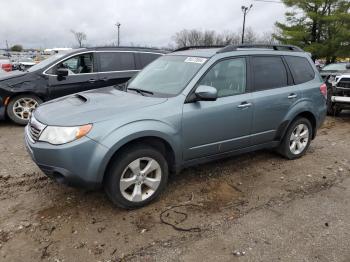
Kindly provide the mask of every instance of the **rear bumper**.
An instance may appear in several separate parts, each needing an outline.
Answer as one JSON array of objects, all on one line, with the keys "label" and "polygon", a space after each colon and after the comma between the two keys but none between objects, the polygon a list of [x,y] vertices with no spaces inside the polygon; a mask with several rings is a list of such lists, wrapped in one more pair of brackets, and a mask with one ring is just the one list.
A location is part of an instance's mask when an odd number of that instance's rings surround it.
[{"label": "rear bumper", "polygon": [[25,144],[28,152],[32,159],[43,172],[44,174],[60,183],[71,186],[92,189],[99,188],[102,184],[103,175],[99,174],[99,169],[103,158],[107,152],[107,148],[86,137],[80,139],[63,145],[53,145],[42,142],[35,142],[34,144],[28,136],[28,125],[25,129]]}]

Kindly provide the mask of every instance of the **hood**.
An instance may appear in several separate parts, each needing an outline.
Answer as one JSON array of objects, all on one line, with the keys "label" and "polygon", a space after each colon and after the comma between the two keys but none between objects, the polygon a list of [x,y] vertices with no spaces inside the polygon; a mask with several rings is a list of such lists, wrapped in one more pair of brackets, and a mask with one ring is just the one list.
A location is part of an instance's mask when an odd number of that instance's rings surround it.
[{"label": "hood", "polygon": [[28,81],[31,81],[37,77],[40,77],[33,72],[11,71],[13,72],[10,72],[3,74],[0,75],[0,86],[3,87],[12,87],[16,88],[16,85],[18,85]]},{"label": "hood", "polygon": [[60,98],[43,104],[34,111],[35,118],[42,123],[47,125],[66,126],[73,126],[99,122],[110,119],[116,116],[116,115],[127,114],[133,111],[165,102],[167,98],[159,98],[139,95],[131,91],[127,92],[120,91],[112,87],[105,87],[107,88],[98,89],[80,93]]}]

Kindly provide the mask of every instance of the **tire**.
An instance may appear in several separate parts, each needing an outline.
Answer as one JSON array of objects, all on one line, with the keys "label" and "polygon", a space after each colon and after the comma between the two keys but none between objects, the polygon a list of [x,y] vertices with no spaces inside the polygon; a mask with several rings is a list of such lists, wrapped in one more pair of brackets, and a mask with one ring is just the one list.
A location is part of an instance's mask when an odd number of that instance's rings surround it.
[{"label": "tire", "polygon": [[28,122],[30,118],[32,112],[36,107],[42,103],[41,99],[34,95],[28,94],[24,94],[15,97],[11,99],[7,107],[7,114],[10,119],[15,123],[19,125],[26,125]]},{"label": "tire", "polygon": [[[307,151],[310,145],[312,138],[313,129],[311,124],[309,120],[305,118],[298,118],[290,124],[278,150],[279,153],[286,158],[291,160],[299,158],[303,156]],[[308,130],[306,135],[302,136],[305,130]],[[304,129],[299,130],[298,127],[300,128],[302,125]],[[294,137],[295,147],[293,145],[293,139]],[[292,138],[292,133],[294,135]],[[299,141],[300,145],[299,143],[295,141]]]},{"label": "tire", "polygon": [[[133,209],[143,207],[151,202],[159,196],[166,186],[168,178],[168,165],[164,156],[157,150],[147,145],[141,144],[134,145],[124,150],[116,157],[112,159],[112,163],[108,169],[106,175],[104,182],[104,188],[107,195],[114,204],[120,207],[128,209]],[[150,166],[150,170],[155,169],[154,171],[148,173],[144,171]],[[154,186],[152,189],[148,184],[150,183]],[[122,182],[124,179],[124,185]]]}]

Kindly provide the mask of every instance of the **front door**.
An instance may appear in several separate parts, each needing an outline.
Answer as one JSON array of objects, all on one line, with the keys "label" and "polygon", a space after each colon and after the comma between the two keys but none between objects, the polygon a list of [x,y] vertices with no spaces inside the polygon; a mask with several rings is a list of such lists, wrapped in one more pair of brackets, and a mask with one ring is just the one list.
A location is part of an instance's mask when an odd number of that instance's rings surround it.
[{"label": "front door", "polygon": [[215,87],[218,91],[218,99],[215,101],[199,101],[185,104],[183,110],[182,133],[183,131],[183,153],[184,161],[231,151],[232,151],[250,146],[250,139],[253,111],[253,106],[251,94],[247,92],[246,58],[233,58],[220,61],[209,70],[196,86],[205,85]]},{"label": "front door", "polygon": [[[71,57],[60,63],[50,70],[49,79],[50,97],[51,99],[75,93],[92,89],[97,88],[98,80],[98,75],[95,71],[95,64],[93,59],[93,53],[84,53]],[[65,77],[58,77],[55,72],[59,68],[64,68],[68,69],[69,74]]]}]

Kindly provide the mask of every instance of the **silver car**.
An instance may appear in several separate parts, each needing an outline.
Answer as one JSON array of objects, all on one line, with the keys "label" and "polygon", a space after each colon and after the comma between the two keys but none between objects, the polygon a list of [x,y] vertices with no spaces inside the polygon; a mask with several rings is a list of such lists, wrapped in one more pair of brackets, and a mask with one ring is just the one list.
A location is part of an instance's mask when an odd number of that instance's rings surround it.
[{"label": "silver car", "polygon": [[116,86],[74,94],[45,103],[36,109],[25,131],[26,145],[33,159],[44,173],[62,183],[87,187],[103,186],[108,196],[116,205],[126,208],[135,208],[143,206],[155,199],[166,186],[169,173],[175,173],[186,167],[220,158],[265,148],[274,148],[287,159],[295,159],[304,155],[326,116],[326,103],[327,89],[322,80],[309,55],[298,48],[290,46],[228,46],[224,48],[193,49],[189,48],[168,54],[158,59],[145,68],[124,87]]}]

